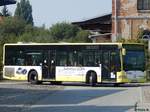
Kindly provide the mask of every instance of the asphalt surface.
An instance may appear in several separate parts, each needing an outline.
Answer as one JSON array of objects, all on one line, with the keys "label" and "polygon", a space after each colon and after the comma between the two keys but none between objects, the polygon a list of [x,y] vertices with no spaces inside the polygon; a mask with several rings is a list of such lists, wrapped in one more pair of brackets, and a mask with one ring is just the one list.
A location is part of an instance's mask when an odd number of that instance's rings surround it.
[{"label": "asphalt surface", "polygon": [[110,85],[99,85],[96,87],[91,87],[87,85],[81,84],[69,84],[59,85],[59,86],[47,84],[39,85],[31,85],[25,82],[9,82],[5,81],[7,82],[0,82],[0,112],[85,112],[118,112],[134,112],[136,104],[141,101],[141,91],[140,93],[141,88],[137,86],[133,85],[128,85],[120,87],[114,87]]}]

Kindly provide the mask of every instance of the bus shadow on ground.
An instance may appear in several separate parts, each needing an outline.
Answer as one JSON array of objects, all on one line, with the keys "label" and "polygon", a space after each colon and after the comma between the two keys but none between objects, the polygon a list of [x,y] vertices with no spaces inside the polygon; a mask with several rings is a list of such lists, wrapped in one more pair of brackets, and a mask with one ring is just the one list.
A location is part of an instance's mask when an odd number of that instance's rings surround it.
[{"label": "bus shadow on ground", "polygon": [[[43,108],[43,112],[84,112],[82,111],[89,112],[123,112],[127,111],[133,107],[128,106],[130,107],[123,107],[119,106],[121,107],[117,106],[101,106],[103,107],[95,106],[81,106],[69,107],[65,106],[63,107],[55,107],[47,108]],[[35,112],[41,112],[41,110],[42,108],[37,109],[39,108],[35,109]],[[34,109],[31,111],[34,112]]]},{"label": "bus shadow on ground", "polygon": [[54,107],[56,106],[50,107],[52,106],[48,107],[44,107],[28,108],[15,108],[17,107],[12,108],[2,109],[3,112],[21,112],[23,110],[25,112],[84,112],[82,111],[89,112],[126,112],[135,107],[129,106],[101,106],[103,107],[96,106],[92,106],[88,105],[90,106],[62,106],[58,107],[60,106]]},{"label": "bus shadow on ground", "polygon": [[[22,111],[27,112],[84,112],[82,111],[89,112],[98,112],[102,111],[109,112],[122,112],[131,109],[131,106],[106,106],[90,106],[92,105],[86,106],[81,105],[79,104],[84,104],[84,102],[87,102],[91,100],[100,98],[108,95],[115,94],[119,92],[125,91],[127,89],[116,89],[118,90],[112,89],[107,90],[105,89],[89,89],[87,88],[83,89],[79,89],[59,90],[54,92],[50,90],[33,90],[9,88],[0,88],[0,110],[3,112],[18,112]],[[4,108],[3,106],[4,104]]]},{"label": "bus shadow on ground", "polygon": [[71,89],[67,90],[59,91],[54,94],[50,96],[49,95],[49,99],[46,99],[39,103],[38,103],[39,105],[46,104],[60,105],[65,104],[78,104],[90,101],[94,99],[100,98],[108,95],[114,94],[119,92],[126,91],[122,89],[118,90],[107,90],[103,89],[99,90],[93,89],[75,89],[69,90]]},{"label": "bus shadow on ground", "polygon": [[[144,86],[144,85],[132,83],[128,84],[120,84],[117,86],[115,84],[105,83],[101,83],[97,84],[94,86],[93,87],[116,87],[117,88],[118,87],[122,87],[126,88],[127,87],[132,87],[130,88],[134,87],[137,87]],[[92,87],[91,85],[90,84],[80,83],[65,83],[61,84],[57,84],[55,85],[62,86],[69,86],[82,87]],[[145,84],[145,86],[146,86],[146,85]],[[148,85],[147,84],[147,86],[148,86]],[[149,86],[150,86],[150,85],[149,84]]]},{"label": "bus shadow on ground", "polygon": [[50,105],[48,104],[53,105],[70,104],[78,104],[89,101],[90,100],[99,98],[105,96],[113,94],[120,92],[125,91],[125,89],[113,90],[109,89],[111,90],[99,89],[101,90],[93,89],[73,89],[58,91],[60,90],[53,92],[55,91],[47,90],[31,90],[17,89],[5,88],[1,88],[0,91],[0,105],[4,105],[2,104],[9,105],[31,105],[35,104],[44,105],[42,104]]}]

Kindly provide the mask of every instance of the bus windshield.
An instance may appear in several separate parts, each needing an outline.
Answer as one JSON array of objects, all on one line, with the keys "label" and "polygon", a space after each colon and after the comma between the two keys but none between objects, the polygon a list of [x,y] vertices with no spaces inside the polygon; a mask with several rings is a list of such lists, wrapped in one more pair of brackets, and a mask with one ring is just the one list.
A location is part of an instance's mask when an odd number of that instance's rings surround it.
[{"label": "bus windshield", "polygon": [[130,50],[128,51],[127,51],[126,55],[124,57],[124,67],[125,71],[134,70],[140,70],[144,71],[145,65],[145,55],[144,51],[136,51]]}]

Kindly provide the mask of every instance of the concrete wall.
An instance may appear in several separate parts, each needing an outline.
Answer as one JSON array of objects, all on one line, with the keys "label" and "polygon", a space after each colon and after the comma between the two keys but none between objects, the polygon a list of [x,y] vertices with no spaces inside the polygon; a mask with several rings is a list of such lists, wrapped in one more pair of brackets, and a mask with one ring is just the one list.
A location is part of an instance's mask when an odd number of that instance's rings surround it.
[{"label": "concrete wall", "polygon": [[115,23],[117,26],[117,34],[118,38],[124,38],[128,39],[137,38],[140,31],[144,29],[144,30],[149,29],[150,29],[150,11],[146,11],[142,10],[142,11],[137,9],[137,0],[116,0],[117,2],[117,23],[114,18],[115,18],[115,0],[112,0],[112,34],[115,35]]}]

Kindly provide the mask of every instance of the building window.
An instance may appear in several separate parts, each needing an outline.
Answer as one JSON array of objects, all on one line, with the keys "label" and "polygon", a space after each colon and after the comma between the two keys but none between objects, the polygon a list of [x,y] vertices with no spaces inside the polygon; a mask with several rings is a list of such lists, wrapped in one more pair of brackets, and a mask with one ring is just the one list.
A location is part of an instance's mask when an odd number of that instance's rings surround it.
[{"label": "building window", "polygon": [[150,10],[150,0],[137,0],[137,9],[140,10]]}]

